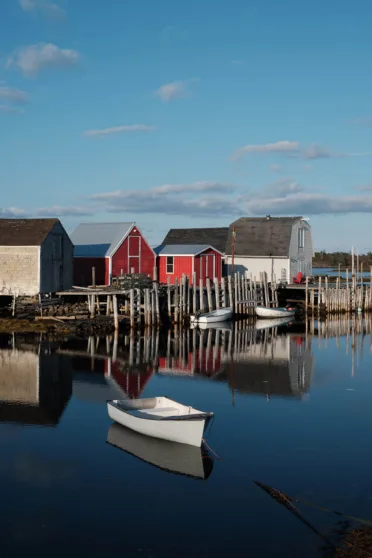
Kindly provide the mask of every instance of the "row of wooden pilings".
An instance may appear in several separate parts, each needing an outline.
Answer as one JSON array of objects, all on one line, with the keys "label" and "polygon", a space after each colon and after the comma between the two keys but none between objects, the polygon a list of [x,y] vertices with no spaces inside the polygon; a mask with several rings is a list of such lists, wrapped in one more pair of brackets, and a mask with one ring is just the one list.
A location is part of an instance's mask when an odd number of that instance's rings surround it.
[{"label": "row of wooden pilings", "polygon": [[357,280],[355,274],[349,283],[348,279],[343,285],[338,277],[335,283],[330,284],[327,277],[323,278],[319,277],[318,286],[309,286],[306,279],[305,300],[305,308],[312,313],[340,314],[344,313],[363,312],[368,312],[372,311],[372,273],[369,284],[357,284]]},{"label": "row of wooden pilings", "polygon": [[126,291],[115,289],[104,291],[98,288],[91,288],[83,293],[88,297],[89,312],[92,319],[97,313],[101,314],[102,306],[106,308],[106,315],[114,315],[115,329],[117,329],[120,315],[129,317],[131,327],[160,325],[166,317],[170,323],[182,323],[197,312],[209,312],[222,308],[233,307],[234,314],[240,316],[247,316],[254,315],[254,309],[256,305],[278,306],[277,288],[275,283],[269,284],[265,273],[260,274],[259,280],[250,277],[246,274],[237,273],[233,276],[223,277],[219,282],[218,278],[197,281],[195,272],[192,277],[183,275],[179,282],[176,277],[174,284],[161,285],[154,281],[151,288],[132,288]]}]

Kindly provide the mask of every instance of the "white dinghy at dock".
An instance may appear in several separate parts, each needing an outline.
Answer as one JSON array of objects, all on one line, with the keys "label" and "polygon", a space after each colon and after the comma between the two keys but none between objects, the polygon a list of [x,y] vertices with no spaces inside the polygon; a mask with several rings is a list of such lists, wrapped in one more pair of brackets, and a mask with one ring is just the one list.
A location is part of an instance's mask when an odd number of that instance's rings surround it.
[{"label": "white dinghy at dock", "polygon": [[278,318],[283,318],[287,317],[294,316],[297,310],[294,308],[289,309],[285,307],[270,308],[263,306],[256,306],[255,311],[256,315],[261,318],[271,318],[269,319]]},{"label": "white dinghy at dock", "polygon": [[115,400],[107,402],[109,416],[114,421],[141,434],[174,442],[177,442],[199,447],[201,446],[206,425],[213,416],[213,413],[200,411],[189,406],[188,407],[166,397],[153,397],[155,398],[128,400]]},{"label": "white dinghy at dock", "polygon": [[233,314],[233,310],[232,306],[227,308],[221,308],[210,312],[204,313],[197,313],[194,315],[190,316],[190,320],[191,324],[197,324],[201,323],[206,324],[219,323],[225,321],[231,320]]}]

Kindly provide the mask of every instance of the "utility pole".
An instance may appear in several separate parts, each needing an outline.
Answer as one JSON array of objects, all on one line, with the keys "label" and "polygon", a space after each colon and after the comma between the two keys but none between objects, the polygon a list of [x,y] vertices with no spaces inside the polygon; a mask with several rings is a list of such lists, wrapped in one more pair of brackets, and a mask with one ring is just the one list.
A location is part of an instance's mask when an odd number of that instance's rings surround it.
[{"label": "utility pole", "polygon": [[235,249],[235,239],[236,237],[235,226],[232,226],[232,276],[234,276],[234,267]]}]

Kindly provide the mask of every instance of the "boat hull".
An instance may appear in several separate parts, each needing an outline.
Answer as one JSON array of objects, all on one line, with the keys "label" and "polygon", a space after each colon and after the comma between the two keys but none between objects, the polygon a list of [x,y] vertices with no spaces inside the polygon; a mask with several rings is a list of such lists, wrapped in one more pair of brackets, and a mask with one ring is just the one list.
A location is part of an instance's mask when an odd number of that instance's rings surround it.
[{"label": "boat hull", "polygon": [[255,312],[258,317],[263,318],[282,318],[294,316],[296,311],[295,309],[291,310],[287,310],[286,308],[269,308],[261,306],[257,306],[256,308],[255,306]]},{"label": "boat hull", "polygon": [[207,418],[184,420],[154,420],[147,418],[143,419],[124,412],[108,402],[108,413],[111,419],[118,423],[139,433],[144,435],[179,443],[187,444],[192,446],[201,447],[203,435]]},{"label": "boat hull", "polygon": [[231,320],[233,313],[233,308],[225,308],[217,310],[204,314],[191,316],[190,319],[191,323],[198,323],[207,324],[218,323],[226,321]]},{"label": "boat hull", "polygon": [[281,317],[283,318],[263,319],[258,319],[255,324],[255,327],[257,330],[266,329],[283,326],[288,324],[292,321],[292,317]]}]

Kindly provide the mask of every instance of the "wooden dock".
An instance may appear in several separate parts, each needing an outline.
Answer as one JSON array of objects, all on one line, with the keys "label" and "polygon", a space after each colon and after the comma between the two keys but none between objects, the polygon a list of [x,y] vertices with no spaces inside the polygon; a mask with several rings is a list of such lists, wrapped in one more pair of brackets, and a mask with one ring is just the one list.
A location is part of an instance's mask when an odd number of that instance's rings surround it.
[{"label": "wooden dock", "polygon": [[269,285],[265,273],[257,280],[236,272],[235,276],[223,277],[220,282],[216,279],[197,282],[195,274],[191,282],[189,277],[184,275],[179,283],[163,285],[153,281],[151,287],[142,288],[138,287],[126,290],[115,287],[76,287],[68,291],[62,291],[55,294],[64,299],[71,297],[78,297],[86,299],[90,317],[93,318],[97,315],[113,316],[116,330],[119,326],[120,317],[128,317],[132,328],[147,326],[160,325],[165,322],[181,324],[188,320],[189,316],[199,311],[206,312],[222,308],[233,307],[235,316],[253,316],[255,306],[262,305],[274,307],[278,306],[277,285],[273,284]]}]

